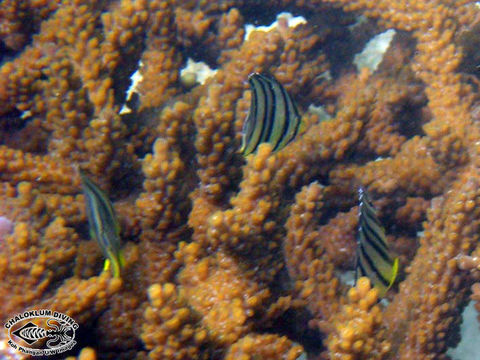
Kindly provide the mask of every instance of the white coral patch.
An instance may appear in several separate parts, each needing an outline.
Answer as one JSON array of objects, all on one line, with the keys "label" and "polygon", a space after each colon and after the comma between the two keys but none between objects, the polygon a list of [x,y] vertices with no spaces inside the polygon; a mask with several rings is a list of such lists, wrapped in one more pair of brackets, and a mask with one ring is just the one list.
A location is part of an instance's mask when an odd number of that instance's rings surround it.
[{"label": "white coral patch", "polygon": [[388,49],[393,38],[397,31],[390,29],[377,35],[370,40],[362,51],[361,53],[355,55],[353,63],[356,65],[358,71],[363,68],[368,68],[372,74],[381,62],[385,53]]},{"label": "white coral patch", "polygon": [[195,62],[192,58],[188,58],[185,68],[181,69],[180,74],[181,79],[188,76],[194,75],[196,82],[200,84],[204,84],[207,79],[212,77],[216,74],[217,70],[215,69],[211,69],[206,63],[202,62]]},{"label": "white coral patch", "polygon": [[140,59],[139,61],[137,70],[130,76],[131,82],[130,86],[127,91],[126,93],[126,97],[125,102],[119,112],[120,115],[125,114],[131,113],[131,110],[126,103],[130,100],[133,94],[134,93],[138,93],[137,88],[139,84],[143,79],[143,77],[140,71],[140,70],[143,65],[142,61]]},{"label": "white coral patch", "polygon": [[245,24],[245,30],[244,41],[248,40],[251,33],[255,31],[259,31],[268,32],[278,27],[278,23],[279,19],[286,19],[288,27],[293,28],[301,24],[307,23],[306,19],[301,16],[294,17],[291,13],[283,12],[277,15],[277,20],[268,26],[259,26],[255,27],[254,25],[250,24]]}]

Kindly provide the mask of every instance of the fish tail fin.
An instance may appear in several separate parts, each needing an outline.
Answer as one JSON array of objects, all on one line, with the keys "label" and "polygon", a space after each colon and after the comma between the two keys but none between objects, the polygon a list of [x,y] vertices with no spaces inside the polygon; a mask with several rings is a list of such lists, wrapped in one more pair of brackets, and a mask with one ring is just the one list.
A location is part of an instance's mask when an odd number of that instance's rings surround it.
[{"label": "fish tail fin", "polygon": [[124,258],[122,253],[120,253],[118,257],[109,256],[105,261],[103,270],[106,271],[111,270],[114,277],[120,277],[121,272],[121,268],[124,266],[125,262]]},{"label": "fish tail fin", "polygon": [[114,277],[116,278],[120,277],[121,269],[119,261],[115,259],[116,260],[112,261],[112,272]]}]

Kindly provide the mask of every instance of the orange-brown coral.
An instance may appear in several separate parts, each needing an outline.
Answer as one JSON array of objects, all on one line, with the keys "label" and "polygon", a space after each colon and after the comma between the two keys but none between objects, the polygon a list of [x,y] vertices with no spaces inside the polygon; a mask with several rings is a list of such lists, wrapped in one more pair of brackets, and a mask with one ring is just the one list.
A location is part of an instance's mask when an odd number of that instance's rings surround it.
[{"label": "orange-brown coral", "polygon": [[274,335],[248,335],[241,339],[231,346],[225,357],[226,360],[232,360],[236,359],[247,360],[259,358],[267,360],[271,359],[290,360],[297,359],[302,352],[302,348],[297,345],[293,345],[292,342],[285,337],[281,337]]},{"label": "orange-brown coral", "polygon": [[188,260],[184,268],[179,275],[180,291],[189,301],[189,305],[197,314],[201,315],[201,324],[207,329],[210,339],[220,345],[230,345],[251,330],[253,326],[252,318],[259,315],[255,314],[262,308],[262,304],[270,295],[268,290],[258,285],[233,259],[219,251],[212,257],[205,257],[193,263]]},{"label": "orange-brown coral", "polygon": [[[70,315],[80,324],[80,347],[71,354],[81,358],[168,359],[295,359],[301,357],[335,359],[443,359],[448,346],[456,344],[461,310],[470,295],[479,304],[480,152],[478,76],[463,65],[463,53],[476,54],[476,46],[465,40],[474,35],[478,15],[471,1],[332,0],[260,1],[93,0],[29,1],[7,0],[0,5],[0,49],[7,49],[0,64],[0,215],[13,222],[13,230],[0,238],[0,285],[1,321],[30,308],[47,307]],[[296,101],[302,116],[302,130],[290,145],[275,153],[267,143],[245,159],[238,153],[242,126],[251,100],[247,79],[251,72],[269,72],[281,82]],[[368,190],[388,233],[388,241],[402,265],[397,284],[388,291],[389,305],[382,304],[366,279],[360,279],[352,289],[343,275],[355,267],[358,186]],[[120,220],[126,265],[119,280],[102,271],[102,255],[94,239],[90,239],[77,168],[90,174],[111,199]],[[402,32],[391,44],[384,62],[375,72],[354,68],[351,61],[366,40],[356,35],[355,15],[361,13],[369,19],[366,27],[374,34],[391,27]],[[293,27],[282,17],[275,28],[246,35],[245,24],[268,24],[275,14],[270,9],[289,10],[306,17],[306,23]],[[180,71],[190,57],[218,70],[202,83],[179,81]],[[130,76],[138,70],[141,79],[126,99]],[[331,119],[324,120],[308,106],[323,104]],[[0,336],[0,357],[12,357],[4,336]],[[98,338],[83,338],[88,331]],[[130,111],[120,111],[127,101]]]},{"label": "orange-brown coral", "polygon": [[181,297],[175,285],[171,283],[167,283],[163,285],[155,284],[148,289],[150,305],[146,308],[144,317],[145,319],[141,336],[147,350],[150,350],[149,359],[201,359],[205,357],[202,353],[201,347],[208,339],[208,333],[205,329],[198,325],[198,318],[194,312],[186,306],[184,299]]},{"label": "orange-brown coral", "polygon": [[341,308],[338,314],[332,316],[332,325],[336,328],[329,336],[327,343],[330,353],[331,359],[342,360],[369,359],[382,359],[390,350],[390,343],[382,339],[382,320],[382,315],[380,307],[376,304],[378,299],[377,290],[371,288],[368,278],[360,278],[356,286],[348,291],[348,303]]}]

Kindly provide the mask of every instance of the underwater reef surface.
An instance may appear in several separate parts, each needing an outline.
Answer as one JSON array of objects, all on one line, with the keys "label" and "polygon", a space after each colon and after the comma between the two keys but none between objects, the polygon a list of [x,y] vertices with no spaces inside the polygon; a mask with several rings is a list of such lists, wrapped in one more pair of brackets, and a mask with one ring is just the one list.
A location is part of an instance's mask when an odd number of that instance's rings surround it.
[{"label": "underwater reef surface", "polygon": [[[4,0],[0,6],[0,214],[3,223],[0,238],[0,323],[29,309],[49,309],[69,315],[79,324],[76,347],[67,354],[82,359],[393,359],[447,359],[446,350],[458,343],[462,309],[471,297],[480,308],[480,193],[479,10],[473,1],[408,0],[250,1],[129,0],[113,1],[66,0],[62,1]],[[298,105],[306,129],[282,150],[274,153],[269,143],[261,145],[256,153],[243,157],[240,152],[242,126],[250,105],[249,75],[254,72],[271,74],[284,86]],[[365,277],[353,287],[341,280],[345,271],[354,270],[358,221],[358,187],[368,191],[386,232],[390,248],[401,263],[397,280],[382,302]],[[90,238],[79,169],[86,173],[111,198],[121,226],[125,264],[119,278],[102,269],[104,258],[97,243]],[[393,28],[397,31],[377,70],[357,69],[352,62],[372,36]],[[306,22],[293,27],[284,19],[269,31],[253,31],[245,41],[245,24],[270,25],[281,10],[305,17]],[[181,73],[189,58],[218,70],[204,80],[196,72]],[[7,334],[1,331],[0,358],[21,358],[7,344]],[[125,97],[135,71],[138,85]],[[323,121],[314,108],[320,106],[330,119]]]}]

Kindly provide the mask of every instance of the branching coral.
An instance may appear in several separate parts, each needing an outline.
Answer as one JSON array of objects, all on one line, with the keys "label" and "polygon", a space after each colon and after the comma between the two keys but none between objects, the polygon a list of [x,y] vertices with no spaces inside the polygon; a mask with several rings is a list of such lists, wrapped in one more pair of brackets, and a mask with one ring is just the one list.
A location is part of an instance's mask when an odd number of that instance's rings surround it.
[{"label": "branching coral", "polygon": [[381,308],[376,304],[378,299],[376,289],[371,289],[368,278],[360,278],[357,285],[349,290],[348,295],[348,304],[344,305],[338,314],[334,315],[332,323],[335,329],[329,336],[327,343],[332,359],[346,360],[363,359],[382,359],[390,350],[390,343],[382,339],[382,334],[385,330],[381,329],[382,319]]},{"label": "branching coral", "polygon": [[[0,321],[4,321],[19,312],[41,307],[63,312],[80,323],[79,347],[68,354],[79,358],[222,359],[444,359],[448,347],[457,344],[461,310],[470,297],[479,305],[480,150],[478,74],[472,74],[464,55],[478,51],[469,40],[479,15],[474,3],[464,0],[407,1],[393,0],[230,1],[118,0],[7,1],[0,4],[0,46],[3,50],[0,69],[0,219],[9,223],[0,236]],[[247,79],[251,72],[268,72],[282,83],[299,106],[303,125],[295,140],[275,154],[267,143],[245,159],[239,152],[242,125],[251,102]],[[352,289],[342,274],[355,268],[358,186],[363,186],[370,194],[401,267],[397,284],[387,293],[389,304],[379,303],[377,293],[363,277]],[[120,280],[103,271],[101,253],[89,235],[78,169],[88,173],[110,197],[121,223],[126,263]],[[360,25],[375,34],[392,27],[399,32],[378,71],[354,70],[351,59],[363,44],[356,30]],[[276,27],[244,36],[246,23],[267,24],[274,16],[270,9],[293,11],[306,17],[306,23],[293,27],[282,17]],[[202,84],[179,80],[180,71],[189,58],[206,62],[218,71]],[[0,357],[13,358],[5,336],[0,336]],[[126,100],[129,78],[136,70],[141,79]],[[310,106],[322,104],[330,119],[324,121]],[[119,111],[127,100],[131,112]],[[355,22],[361,13],[368,20]]]}]

